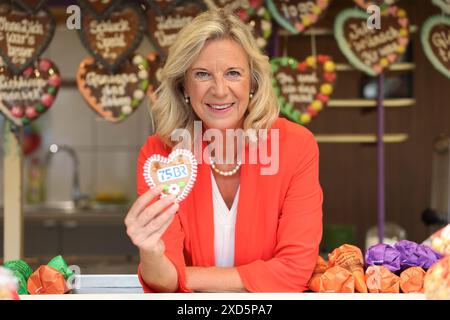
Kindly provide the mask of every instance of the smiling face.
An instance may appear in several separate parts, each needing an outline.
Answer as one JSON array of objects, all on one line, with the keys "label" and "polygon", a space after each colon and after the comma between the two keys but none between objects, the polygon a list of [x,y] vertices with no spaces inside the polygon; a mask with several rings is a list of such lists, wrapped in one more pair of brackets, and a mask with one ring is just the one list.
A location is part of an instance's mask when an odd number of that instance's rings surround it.
[{"label": "smiling face", "polygon": [[248,107],[251,84],[251,77],[248,57],[245,51],[240,44],[231,39],[209,40],[202,49],[198,57],[187,71],[184,83],[184,91],[185,97],[190,97],[190,103],[196,114],[203,122],[207,128],[215,128],[220,130],[241,128],[243,123],[245,113]]}]

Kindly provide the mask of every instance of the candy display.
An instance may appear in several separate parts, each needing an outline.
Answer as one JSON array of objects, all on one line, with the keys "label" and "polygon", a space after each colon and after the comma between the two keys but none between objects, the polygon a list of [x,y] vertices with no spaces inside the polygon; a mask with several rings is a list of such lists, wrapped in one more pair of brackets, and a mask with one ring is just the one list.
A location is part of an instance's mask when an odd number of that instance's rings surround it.
[{"label": "candy display", "polygon": [[349,244],[345,244],[332,251],[329,255],[329,266],[331,267],[336,265],[345,268],[353,274],[355,282],[355,288],[357,292],[366,293],[367,289],[364,276],[364,261],[363,256],[361,250],[357,247]]},{"label": "candy display", "polygon": [[447,256],[442,259],[433,265],[427,272],[424,279],[424,292],[428,300],[429,299],[441,299],[450,300],[450,256]]},{"label": "candy display", "polygon": [[400,287],[400,278],[389,270],[388,268],[382,265],[374,265],[368,267],[365,274],[365,278],[368,290],[371,293],[399,293]]},{"label": "candy display", "polygon": [[197,161],[191,151],[184,149],[176,149],[166,158],[158,154],[156,154],[147,159],[144,165],[143,173],[145,180],[150,187],[163,186],[163,190],[160,196],[164,197],[171,194],[176,196],[175,202],[179,202],[185,199],[194,185],[197,174]]},{"label": "candy display", "polygon": [[41,266],[29,277],[27,285],[28,292],[31,294],[63,294],[69,292],[70,288],[68,287],[67,282],[73,275],[72,271],[68,267],[65,261],[60,255],[54,258],[46,265]]},{"label": "candy display", "polygon": [[400,277],[400,288],[403,293],[423,293],[424,289],[423,288],[425,272],[421,267],[411,267],[401,272]]},{"label": "candy display", "polygon": [[443,255],[450,255],[450,224],[447,225],[447,226],[439,230],[434,234],[431,237],[431,247],[436,251]]},{"label": "candy display", "polygon": [[17,282],[17,278],[14,276],[12,271],[6,268],[2,267],[0,267],[0,300],[19,300],[19,297],[17,291],[18,284]]}]

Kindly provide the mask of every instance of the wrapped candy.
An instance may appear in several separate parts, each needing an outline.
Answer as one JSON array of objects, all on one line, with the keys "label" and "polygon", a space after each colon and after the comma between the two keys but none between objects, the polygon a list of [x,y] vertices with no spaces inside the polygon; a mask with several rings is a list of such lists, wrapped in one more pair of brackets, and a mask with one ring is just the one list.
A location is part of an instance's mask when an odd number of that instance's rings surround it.
[{"label": "wrapped candy", "polygon": [[328,263],[320,256],[318,256],[318,257],[315,268],[312,275],[310,280],[308,286],[311,291],[318,292],[320,291],[321,284],[322,282],[321,277],[328,267]]},{"label": "wrapped candy", "polygon": [[361,250],[357,247],[349,244],[344,244],[334,250],[329,256],[329,266],[334,266],[336,265],[345,268],[353,274],[355,282],[355,288],[357,292],[367,293],[367,287],[365,282],[364,273],[364,262]]},{"label": "wrapped candy", "polygon": [[319,292],[334,293],[354,293],[355,287],[355,281],[353,275],[346,269],[339,266],[335,266],[326,270],[326,272],[322,274],[320,278],[321,282],[321,286],[320,287]]},{"label": "wrapped candy", "polygon": [[411,267],[421,267],[427,269],[443,256],[429,247],[425,245],[420,245],[414,242],[406,240],[403,240],[398,242],[394,246],[400,253],[400,265],[401,269],[405,269]]},{"label": "wrapped candy", "polygon": [[28,278],[29,278],[32,273],[32,269],[31,268],[25,261],[21,260],[9,260],[4,263],[4,267],[10,270],[12,270],[11,271],[18,281],[18,286],[17,290],[19,295],[23,295],[28,294],[27,285]]},{"label": "wrapped candy", "polygon": [[381,266],[369,266],[366,271],[365,278],[368,290],[371,293],[399,293],[400,286],[399,285],[400,280],[398,276],[391,272],[387,267]]},{"label": "wrapped candy", "polygon": [[450,300],[450,256],[445,256],[445,257],[433,265],[427,272],[424,279],[424,292],[427,299],[435,299]]},{"label": "wrapped candy", "polygon": [[73,275],[72,271],[68,267],[65,261],[61,256],[57,256],[51,260],[48,264],[40,267],[29,277],[27,285],[28,290],[30,294],[63,294],[68,292],[69,288],[66,281]]},{"label": "wrapped candy", "polygon": [[0,267],[0,300],[19,300],[19,297],[17,291],[18,283],[18,279],[13,275],[13,271],[9,269],[2,267]]},{"label": "wrapped candy", "polygon": [[410,267],[403,271],[400,275],[400,288],[403,293],[423,293],[424,291],[423,286],[424,282],[425,272],[421,267]]},{"label": "wrapped candy", "polygon": [[365,264],[368,266],[385,266],[389,271],[394,272],[400,270],[400,252],[394,247],[390,245],[386,244],[378,244],[372,246],[367,249],[365,256]]}]

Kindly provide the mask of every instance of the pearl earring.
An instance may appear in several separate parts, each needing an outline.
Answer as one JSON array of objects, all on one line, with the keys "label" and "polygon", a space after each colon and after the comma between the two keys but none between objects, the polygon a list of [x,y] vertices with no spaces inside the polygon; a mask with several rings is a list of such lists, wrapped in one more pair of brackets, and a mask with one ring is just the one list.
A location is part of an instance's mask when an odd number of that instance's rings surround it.
[{"label": "pearl earring", "polygon": [[185,97],[185,100],[186,104],[189,104],[189,97]]},{"label": "pearl earring", "polygon": [[254,95],[252,91],[249,96],[250,99],[252,99]]}]

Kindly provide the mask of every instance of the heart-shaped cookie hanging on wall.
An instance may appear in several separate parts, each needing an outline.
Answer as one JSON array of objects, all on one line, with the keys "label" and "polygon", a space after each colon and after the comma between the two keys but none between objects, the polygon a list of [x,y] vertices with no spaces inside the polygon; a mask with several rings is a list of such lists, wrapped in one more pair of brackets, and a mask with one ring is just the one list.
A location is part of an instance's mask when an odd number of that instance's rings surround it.
[{"label": "heart-shaped cookie hanging on wall", "polygon": [[47,9],[42,9],[38,12],[34,14],[30,14],[13,7],[7,4],[0,4],[0,55],[10,70],[15,74],[19,74],[36,60],[44,51],[48,46],[54,34],[55,28],[55,21],[53,17]]},{"label": "heart-shaped cookie hanging on wall", "polygon": [[15,0],[14,2],[24,10],[29,13],[35,13],[41,9],[43,5],[48,1],[46,0]]},{"label": "heart-shaped cookie hanging on wall", "polygon": [[317,22],[327,8],[331,0],[288,0],[282,1],[266,0],[267,7],[278,24],[291,33],[296,34],[303,32]]},{"label": "heart-shaped cookie hanging on wall", "polygon": [[393,5],[399,0],[354,0],[355,3],[359,6],[364,9],[366,9],[371,5],[376,5],[382,8],[384,8],[384,7]]},{"label": "heart-shaped cookie hanging on wall", "polygon": [[157,186],[161,186],[164,188],[160,196],[163,197],[170,195],[176,195],[175,202],[179,202],[186,198],[193,187],[197,176],[197,162],[193,154],[189,150],[183,149],[176,149],[166,158],[158,154],[153,155],[144,162],[143,175],[145,180],[149,187],[153,188]]},{"label": "heart-shaped cookie hanging on wall", "polygon": [[450,0],[432,0],[433,4],[434,4],[440,8],[443,12],[450,15]]},{"label": "heart-shaped cookie hanging on wall", "polygon": [[84,11],[82,17],[82,25],[78,32],[84,46],[98,62],[105,66],[108,71],[113,72],[119,68],[124,60],[126,60],[135,50],[141,42],[145,28],[145,18],[140,8],[133,4],[123,4],[109,15],[102,19],[98,19]]},{"label": "heart-shaped cookie hanging on wall", "polygon": [[353,66],[371,76],[375,76],[381,73],[385,70],[392,64],[400,60],[400,59],[407,49],[409,41],[409,22],[406,11],[395,6],[390,6],[381,12],[382,18],[381,29],[368,29],[367,24],[368,14],[361,10],[357,9],[347,9],[343,11],[336,17],[334,29],[336,39],[341,50]]},{"label": "heart-shaped cookie hanging on wall", "polygon": [[238,1],[219,1],[210,1],[208,5],[212,8],[223,7],[227,9],[232,9],[235,14],[250,27],[255,38],[258,46],[262,50],[264,50],[272,33],[272,19],[269,10],[264,5],[264,1],[260,0],[246,1],[248,0]]},{"label": "heart-shaped cookie hanging on wall", "polygon": [[77,1],[83,9],[85,11],[92,15],[97,19],[101,19],[105,17],[115,10],[117,6],[121,4],[123,0],[77,0]]},{"label": "heart-shaped cookie hanging on wall", "polygon": [[427,19],[422,28],[421,35],[421,40],[426,56],[437,70],[438,70],[448,78],[450,78],[450,17],[444,16],[434,16]]},{"label": "heart-shaped cookie hanging on wall", "polygon": [[57,67],[49,59],[38,59],[34,64],[26,69],[19,75],[12,74],[8,68],[0,67],[0,110],[5,116],[19,126],[27,125],[41,116],[52,106],[54,102],[61,84],[61,78]]},{"label": "heart-shaped cookie hanging on wall", "polygon": [[323,55],[318,55],[317,57],[311,56],[301,63],[292,57],[279,57],[273,58],[270,62],[274,73],[273,86],[278,98],[281,114],[289,119],[302,125],[306,125],[324,109],[329,101],[334,89],[333,87],[336,80],[335,64],[329,56]]},{"label": "heart-shaped cookie hanging on wall", "polygon": [[92,109],[96,111],[99,115],[108,121],[115,123],[123,121],[131,115],[140,105],[145,97],[149,82],[149,65],[146,59],[140,55],[135,55],[122,63],[119,69],[113,73],[109,73],[108,70],[98,63],[91,57],[84,59],[80,65],[77,74],[77,82],[79,90],[84,98]]},{"label": "heart-shaped cookie hanging on wall", "polygon": [[149,1],[149,7],[146,12],[147,26],[147,34],[151,42],[163,57],[167,57],[169,47],[173,44],[178,33],[182,28],[193,20],[197,15],[206,10],[205,4],[201,1],[190,0],[180,1],[172,1],[164,0],[162,1]]}]

